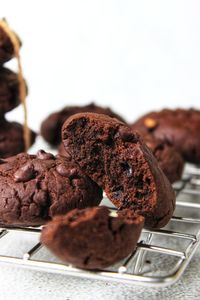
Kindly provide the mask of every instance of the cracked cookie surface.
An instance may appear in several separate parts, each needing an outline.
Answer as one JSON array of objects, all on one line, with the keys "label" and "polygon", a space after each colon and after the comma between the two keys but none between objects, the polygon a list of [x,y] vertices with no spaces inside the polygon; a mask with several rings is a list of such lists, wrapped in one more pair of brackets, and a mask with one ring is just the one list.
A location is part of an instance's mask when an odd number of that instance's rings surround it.
[{"label": "cracked cookie surface", "polygon": [[107,267],[126,257],[135,250],[144,222],[144,217],[135,215],[133,212],[127,210],[119,213],[114,216],[112,214],[108,208],[102,206],[100,207],[88,208],[80,210],[76,209],[63,216],[57,216],[43,228],[41,236],[41,242],[51,250],[55,254],[64,261],[80,268],[89,269],[98,269]]},{"label": "cracked cookie surface", "polygon": [[39,150],[36,156],[22,153],[7,159],[1,159],[0,164],[0,223],[15,225],[34,226],[43,224],[56,215],[65,213],[70,210],[76,208],[83,208],[89,206],[94,206],[99,204],[102,198],[102,190],[91,179],[87,177],[71,159],[53,155],[42,150]]}]

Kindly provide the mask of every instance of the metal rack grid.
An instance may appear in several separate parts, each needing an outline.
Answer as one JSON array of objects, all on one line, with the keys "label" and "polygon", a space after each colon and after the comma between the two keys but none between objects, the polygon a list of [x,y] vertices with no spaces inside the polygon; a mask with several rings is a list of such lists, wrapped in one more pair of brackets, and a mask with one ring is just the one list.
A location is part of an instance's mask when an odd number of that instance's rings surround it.
[{"label": "metal rack grid", "polygon": [[[28,250],[24,251],[22,255],[13,255],[1,254],[1,243],[0,246],[0,263],[8,263],[37,270],[93,279],[100,279],[149,286],[166,286],[174,283],[180,278],[190,261],[197,248],[200,243],[200,168],[193,166],[188,166],[181,181],[177,183],[174,187],[176,191],[177,198],[175,215],[172,218],[169,224],[165,228],[156,230],[150,230],[144,229],[138,244],[136,252],[132,254],[126,259],[108,269],[97,271],[88,271],[75,268],[70,265],[66,265],[59,261],[55,261],[54,255],[40,257],[40,253],[46,249],[39,243],[39,237],[41,228],[35,228],[29,227],[25,228],[15,227],[10,228],[5,226],[0,226],[0,242],[5,246],[8,237],[13,233],[24,234],[30,238],[31,235],[36,236],[38,240]],[[17,247],[16,243],[12,242],[12,248]]]}]

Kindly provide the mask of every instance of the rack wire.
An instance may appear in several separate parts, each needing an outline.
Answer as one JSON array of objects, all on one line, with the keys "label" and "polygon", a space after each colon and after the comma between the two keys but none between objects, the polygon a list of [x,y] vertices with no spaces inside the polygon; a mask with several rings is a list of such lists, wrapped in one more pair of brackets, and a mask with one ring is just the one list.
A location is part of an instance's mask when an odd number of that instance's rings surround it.
[{"label": "rack wire", "polygon": [[[137,246],[137,251],[119,263],[107,269],[96,271],[86,271],[63,263],[57,259],[44,247],[40,244],[39,239],[41,228],[25,227],[27,228],[0,226],[0,263],[6,263],[37,270],[91,279],[97,279],[149,286],[155,286],[160,287],[169,285],[174,283],[181,277],[200,243],[200,168],[188,164],[184,173],[182,180],[174,185],[177,200],[175,213],[168,225],[162,229],[152,230],[144,229]],[[107,199],[104,199],[106,204],[108,205]]]}]

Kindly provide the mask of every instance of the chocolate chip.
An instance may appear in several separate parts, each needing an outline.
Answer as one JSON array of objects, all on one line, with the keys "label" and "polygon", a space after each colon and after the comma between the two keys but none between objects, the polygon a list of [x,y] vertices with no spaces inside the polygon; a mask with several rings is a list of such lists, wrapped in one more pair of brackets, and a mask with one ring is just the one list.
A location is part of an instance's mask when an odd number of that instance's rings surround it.
[{"label": "chocolate chip", "polygon": [[135,193],[135,198],[139,200],[143,199],[144,195],[144,194],[138,191]]},{"label": "chocolate chip", "polygon": [[138,140],[138,136],[135,134],[134,133],[130,128],[124,127],[120,127],[119,130],[119,134],[122,140],[126,142],[137,142]]},{"label": "chocolate chip", "polygon": [[143,177],[142,175],[138,175],[140,176],[135,176],[133,179],[133,184],[135,188],[139,189],[143,189],[144,184]]},{"label": "chocolate chip", "polygon": [[54,155],[50,153],[48,153],[43,150],[39,150],[37,153],[37,158],[38,158],[42,160],[55,159]]},{"label": "chocolate chip", "polygon": [[29,163],[29,164],[24,165],[24,166],[17,170],[14,174],[14,178],[15,182],[25,182],[30,180],[34,178],[35,178],[35,174],[36,174],[34,170],[34,166],[33,165]]},{"label": "chocolate chip", "polygon": [[64,165],[61,164],[56,167],[56,171],[61,175],[65,177],[72,178],[77,176],[78,174],[77,169],[75,168],[71,168],[67,167]]},{"label": "chocolate chip", "polygon": [[108,136],[110,137],[105,138],[103,142],[107,145],[109,146],[113,146],[114,145],[114,141],[112,137]]},{"label": "chocolate chip", "polygon": [[120,164],[123,171],[126,175],[127,177],[131,177],[133,172],[132,168],[127,162],[123,162]]},{"label": "chocolate chip", "polygon": [[112,197],[117,200],[121,198],[122,194],[122,191],[118,190],[119,191],[116,191],[112,193]]}]

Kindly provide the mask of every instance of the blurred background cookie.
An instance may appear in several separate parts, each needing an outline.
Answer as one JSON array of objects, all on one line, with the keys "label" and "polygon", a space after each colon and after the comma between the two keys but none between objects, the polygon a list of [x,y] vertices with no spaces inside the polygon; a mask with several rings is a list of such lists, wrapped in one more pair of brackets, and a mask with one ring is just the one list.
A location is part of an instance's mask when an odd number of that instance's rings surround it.
[{"label": "blurred background cookie", "polygon": [[[25,151],[24,133],[24,129],[23,127],[24,126],[19,123],[15,122],[9,122],[4,119],[0,119],[0,158],[7,158],[9,157]],[[30,130],[30,145],[31,147],[34,143],[36,138],[36,134],[34,131]]]},{"label": "blurred background cookie", "polygon": [[183,157],[185,161],[198,164],[200,163],[200,111],[196,109],[179,109],[171,110],[173,109],[164,109],[160,111],[147,113],[137,120],[132,126],[138,128],[139,131],[150,134],[157,139],[167,142],[175,147],[180,153]]},{"label": "blurred background cookie", "polygon": [[0,67],[0,114],[1,116],[17,107],[21,102],[19,88],[20,90],[19,83],[18,74],[17,74],[9,69],[2,67]]}]

